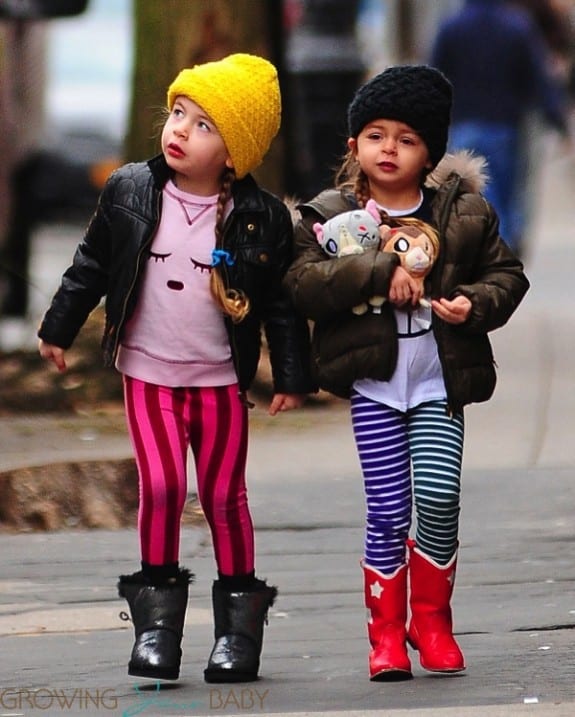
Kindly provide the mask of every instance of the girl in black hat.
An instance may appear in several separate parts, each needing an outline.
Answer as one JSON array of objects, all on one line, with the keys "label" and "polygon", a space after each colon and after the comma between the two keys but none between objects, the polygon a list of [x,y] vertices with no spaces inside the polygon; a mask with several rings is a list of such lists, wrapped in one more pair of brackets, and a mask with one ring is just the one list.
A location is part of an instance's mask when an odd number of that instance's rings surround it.
[{"label": "girl in black hat", "polygon": [[[371,680],[409,679],[412,675],[406,643],[418,650],[422,668],[436,672],[457,672],[465,669],[464,657],[453,636],[451,606],[458,546],[461,466],[464,431],[463,406],[491,398],[495,385],[494,359],[487,333],[506,323],[529,287],[522,265],[500,237],[497,215],[481,194],[484,161],[467,154],[445,156],[452,97],[451,83],[438,71],[428,66],[390,67],[359,89],[348,110],[348,152],[336,179],[336,186],[300,206],[301,218],[296,228],[296,258],[285,279],[298,308],[314,322],[313,367],[320,387],[351,400],[352,422],[364,479],[367,508],[364,569],[365,601],[371,616],[368,626],[370,643],[369,672]],[[373,198],[388,223],[410,216],[431,224],[440,236],[439,256],[423,288],[400,265],[398,255],[373,248],[355,255],[329,259],[317,242],[312,225],[365,204]],[[387,298],[379,313],[354,314],[351,309],[375,295]],[[409,538],[413,503],[417,522],[414,539]],[[407,627],[407,579],[410,583],[410,621]]]}]

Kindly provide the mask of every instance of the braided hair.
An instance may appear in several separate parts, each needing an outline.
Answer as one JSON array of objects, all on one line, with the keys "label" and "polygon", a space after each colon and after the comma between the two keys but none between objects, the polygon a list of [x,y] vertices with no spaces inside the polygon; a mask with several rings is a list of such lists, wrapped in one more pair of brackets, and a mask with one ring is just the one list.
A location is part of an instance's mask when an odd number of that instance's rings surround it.
[{"label": "braided hair", "polygon": [[[217,305],[225,315],[229,316],[235,324],[242,321],[251,309],[249,299],[243,291],[226,287],[221,266],[212,266],[210,277],[210,290]],[[223,239],[223,231],[225,216],[225,207],[231,196],[231,187],[236,178],[233,170],[226,169],[222,176],[217,204],[215,232],[216,238],[216,247],[221,247]]]}]

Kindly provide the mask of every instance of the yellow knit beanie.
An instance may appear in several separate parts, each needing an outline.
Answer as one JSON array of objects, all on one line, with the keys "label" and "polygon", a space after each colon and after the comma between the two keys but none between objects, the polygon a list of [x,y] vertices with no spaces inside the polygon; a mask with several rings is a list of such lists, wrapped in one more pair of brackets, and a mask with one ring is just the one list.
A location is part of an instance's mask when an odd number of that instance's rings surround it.
[{"label": "yellow knit beanie", "polygon": [[224,141],[234,166],[236,177],[241,178],[260,164],[280,126],[281,99],[276,68],[265,59],[252,55],[239,53],[227,56],[221,60],[198,65],[182,70],[168,88],[167,97],[168,108],[171,110],[177,96],[185,96],[200,106],[214,122]]}]

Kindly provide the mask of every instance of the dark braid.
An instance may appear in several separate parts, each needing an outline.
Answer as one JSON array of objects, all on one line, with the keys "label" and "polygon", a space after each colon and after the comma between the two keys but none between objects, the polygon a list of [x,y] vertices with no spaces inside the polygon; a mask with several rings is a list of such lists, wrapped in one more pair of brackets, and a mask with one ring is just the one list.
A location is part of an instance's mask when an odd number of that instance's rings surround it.
[{"label": "dark braid", "polygon": [[[240,322],[249,313],[250,305],[248,297],[240,290],[226,288],[220,266],[212,266],[210,278],[210,288],[213,297],[220,309],[236,323]],[[216,223],[215,227],[216,243],[216,248],[221,248],[222,244],[225,213],[225,207],[231,195],[231,188],[235,178],[235,173],[228,169],[222,176],[216,211]]]}]

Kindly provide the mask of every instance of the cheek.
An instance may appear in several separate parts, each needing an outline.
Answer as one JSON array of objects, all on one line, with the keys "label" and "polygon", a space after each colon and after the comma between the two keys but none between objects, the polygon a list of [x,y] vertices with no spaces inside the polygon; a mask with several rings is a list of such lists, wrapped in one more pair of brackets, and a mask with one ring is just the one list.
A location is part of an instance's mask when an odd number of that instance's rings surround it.
[{"label": "cheek", "polygon": [[169,118],[164,124],[161,132],[160,139],[161,147],[164,148],[168,143],[172,135],[173,130]]}]

